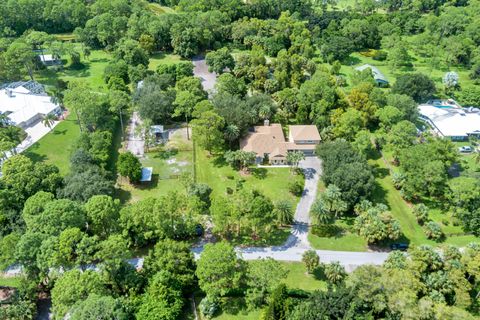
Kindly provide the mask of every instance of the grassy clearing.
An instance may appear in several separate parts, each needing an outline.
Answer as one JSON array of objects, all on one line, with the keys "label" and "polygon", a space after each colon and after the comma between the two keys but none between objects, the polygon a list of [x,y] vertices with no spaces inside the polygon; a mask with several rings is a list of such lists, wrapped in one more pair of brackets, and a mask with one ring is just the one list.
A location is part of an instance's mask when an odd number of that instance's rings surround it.
[{"label": "grassy clearing", "polygon": [[192,155],[191,151],[180,151],[174,154],[163,151],[158,151],[154,152],[145,153],[145,158],[141,159],[142,165],[146,167],[153,167],[152,182],[134,186],[124,183],[120,183],[120,189],[118,196],[123,202],[133,201],[134,202],[150,197],[158,198],[166,194],[171,191],[180,191],[183,187],[178,178],[179,172],[192,171],[191,167]]},{"label": "grassy clearing", "polygon": [[198,182],[207,183],[213,190],[213,196],[225,195],[228,188],[235,189],[236,183],[241,179],[245,179],[244,187],[251,189],[255,189],[263,193],[275,202],[282,199],[286,199],[291,201],[293,205],[297,204],[299,198],[291,194],[288,189],[288,184],[292,181],[297,180],[303,183],[303,176],[292,174],[289,168],[259,168],[253,167],[250,169],[251,173],[247,175],[242,175],[226,163],[222,157],[212,156],[208,156],[204,150],[197,148],[196,174]]},{"label": "grassy clearing", "polygon": [[[70,61],[67,60],[64,64],[64,69],[60,71],[55,71],[51,68],[40,71],[36,73],[35,79],[39,82],[48,86],[54,86],[57,80],[60,79],[65,81],[80,80],[88,82],[94,90],[103,91],[106,89],[103,79],[103,72],[108,63],[112,58],[110,54],[101,50],[92,50],[88,60],[82,59],[83,68],[73,68],[69,65]],[[76,50],[80,50],[79,45]]]},{"label": "grassy clearing", "polygon": [[[350,217],[346,217],[338,220],[325,232],[321,232],[325,236],[320,236],[311,230],[314,228],[319,228],[315,226],[311,228],[308,236],[308,241],[314,249],[325,250],[348,251],[362,252],[367,250],[367,242],[362,238],[354,233],[352,230],[353,219]],[[320,179],[317,191],[319,194],[325,190],[325,185]]]},{"label": "grassy clearing", "polygon": [[178,63],[182,61],[182,58],[179,56],[174,54],[156,53],[151,56],[149,62],[149,69],[155,71],[158,66],[161,65],[169,65]]},{"label": "grassy clearing", "polygon": [[[75,115],[70,114],[66,119],[60,123],[50,132],[23,153],[34,161],[43,161],[58,166],[62,175],[66,175],[69,170],[69,160],[72,144],[76,141],[80,134]],[[75,80],[82,80],[88,82],[94,90],[104,91],[103,71],[108,62],[111,58],[110,54],[99,50],[92,50],[91,54],[88,61],[84,60],[82,62],[84,67],[80,69],[72,68],[66,63],[64,69],[60,71],[55,71],[51,69],[42,70],[36,73],[35,78],[37,81],[47,86],[54,86],[58,80],[70,81]]]},{"label": "grassy clearing", "polygon": [[0,277],[0,286],[17,287],[19,287],[20,286],[21,278],[19,277]]},{"label": "grassy clearing", "polygon": [[164,195],[171,191],[181,191],[183,188],[178,176],[184,172],[193,172],[193,154],[191,141],[187,141],[178,131],[172,135],[169,142],[164,146],[160,147],[145,154],[145,156],[141,161],[142,165],[146,167],[153,167],[152,182],[135,186],[120,182],[119,184],[121,189],[118,192],[117,196],[124,202],[141,200],[150,197],[159,197]]},{"label": "grassy clearing", "polygon": [[320,237],[310,232],[308,236],[308,240],[313,248],[321,250],[349,251],[360,252],[367,251],[367,242],[361,237],[353,233],[346,231],[346,232],[337,236],[331,237]]},{"label": "grassy clearing", "polygon": [[395,189],[387,167],[382,158],[375,160],[371,160],[371,164],[376,165],[376,187],[374,191],[373,198],[374,202],[386,204],[393,216],[397,219],[400,224],[403,236],[399,241],[411,243],[409,244],[413,245],[429,244],[432,245],[436,243],[427,239],[421,226],[417,222],[411,210],[411,208],[404,200],[401,196],[399,191]]},{"label": "grassy clearing", "polygon": [[34,144],[23,153],[25,155],[35,162],[43,161],[44,162],[55,165],[59,168],[61,174],[63,175],[69,173],[69,160],[72,147],[72,143],[76,141],[80,134],[80,131],[74,114],[70,114],[65,120],[61,122],[50,132]]},{"label": "grassy clearing", "polygon": [[[250,174],[244,175],[235,170],[224,161],[223,157],[213,156],[208,156],[206,151],[197,147],[196,162],[195,161],[197,182],[208,184],[212,189],[212,193],[211,198],[215,197],[227,195],[228,188],[235,190],[238,183],[243,182],[243,188],[251,190],[257,190],[271,199],[274,203],[280,200],[289,200],[295,208],[300,198],[291,194],[288,189],[289,182],[296,180],[303,183],[303,176],[292,174],[289,168],[260,168],[254,167],[250,168]],[[255,245],[259,246],[270,245],[280,245],[284,243],[289,235],[289,229],[276,229],[268,233],[268,237],[260,240],[254,240],[249,237],[243,237],[233,240],[234,245]]]}]

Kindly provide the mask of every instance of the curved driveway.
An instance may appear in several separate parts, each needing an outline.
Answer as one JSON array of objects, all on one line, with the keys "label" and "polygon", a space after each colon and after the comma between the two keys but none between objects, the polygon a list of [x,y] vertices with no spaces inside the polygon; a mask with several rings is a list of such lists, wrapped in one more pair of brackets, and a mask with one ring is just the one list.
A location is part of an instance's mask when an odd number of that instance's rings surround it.
[{"label": "curved driveway", "polygon": [[[236,248],[236,250],[241,257],[246,260],[255,260],[269,257],[281,261],[301,261],[303,253],[308,250],[312,249],[308,241],[308,232],[310,221],[309,213],[312,205],[315,200],[318,185],[321,173],[321,161],[315,157],[308,157],[299,164],[305,174],[305,184],[302,196],[297,206],[295,214],[295,222],[292,228],[291,234],[283,246]],[[337,261],[345,267],[349,272],[361,265],[370,264],[374,264],[378,265],[383,263],[387,257],[389,253],[379,252],[352,252],[342,251],[316,250],[321,262],[327,263]],[[203,250],[203,245],[192,249],[197,260]]]}]

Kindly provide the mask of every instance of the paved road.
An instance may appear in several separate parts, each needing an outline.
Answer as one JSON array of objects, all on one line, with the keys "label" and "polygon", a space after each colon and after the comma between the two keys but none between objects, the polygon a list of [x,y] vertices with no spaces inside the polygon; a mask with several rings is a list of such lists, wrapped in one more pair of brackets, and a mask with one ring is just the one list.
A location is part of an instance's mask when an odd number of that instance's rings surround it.
[{"label": "paved road", "polygon": [[193,71],[195,76],[201,79],[204,90],[211,94],[214,88],[217,78],[217,74],[208,71],[208,67],[206,63],[205,58],[201,56],[197,56],[192,59],[192,61],[194,65],[194,69]]},{"label": "paved road", "polygon": [[127,150],[131,152],[139,157],[144,157],[144,152],[145,142],[141,133],[139,133],[137,128],[142,125],[142,120],[137,112],[133,112],[132,116],[130,120],[130,128],[127,139]]}]

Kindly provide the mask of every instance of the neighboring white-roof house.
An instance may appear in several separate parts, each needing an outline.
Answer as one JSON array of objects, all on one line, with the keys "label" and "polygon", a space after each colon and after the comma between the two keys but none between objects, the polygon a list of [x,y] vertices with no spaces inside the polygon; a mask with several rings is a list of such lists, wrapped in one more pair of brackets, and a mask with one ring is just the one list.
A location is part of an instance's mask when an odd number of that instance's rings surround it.
[{"label": "neighboring white-roof house", "polygon": [[365,64],[361,66],[355,68],[355,70],[360,71],[362,71],[366,69],[370,69],[372,72],[373,77],[376,83],[381,86],[388,86],[389,83],[387,79],[383,73],[376,67],[369,64]]},{"label": "neighboring white-roof house", "polygon": [[453,140],[465,140],[472,135],[480,137],[480,109],[471,107],[467,108],[462,108],[457,105],[459,104],[432,104],[428,103],[426,104],[422,104],[418,107],[421,118],[431,125],[433,129],[438,135],[451,138]]},{"label": "neighboring white-roof house", "polygon": [[55,56],[54,56],[50,54],[39,54],[38,57],[42,63],[46,66],[60,65],[63,62]]},{"label": "neighboring white-roof house", "polygon": [[26,82],[18,82],[0,85],[0,113],[5,113],[13,124],[25,129],[31,126],[41,120],[46,114],[59,114],[61,110],[60,106],[51,101],[51,97],[47,95],[42,85],[33,81]]}]

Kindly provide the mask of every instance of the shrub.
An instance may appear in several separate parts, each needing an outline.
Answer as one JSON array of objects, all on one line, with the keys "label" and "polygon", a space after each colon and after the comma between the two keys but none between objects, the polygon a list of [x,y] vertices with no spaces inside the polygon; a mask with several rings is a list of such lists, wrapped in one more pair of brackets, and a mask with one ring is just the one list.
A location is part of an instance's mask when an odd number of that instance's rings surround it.
[{"label": "shrub", "polygon": [[290,182],[288,187],[290,192],[294,195],[299,196],[301,196],[303,192],[303,186],[301,182],[297,181],[293,181],[291,182]]},{"label": "shrub", "polygon": [[119,155],[117,163],[117,169],[120,175],[129,178],[130,182],[138,182],[141,178],[142,165],[141,164],[137,157],[130,152],[126,152]]},{"label": "shrub", "polygon": [[307,250],[302,256],[302,262],[304,263],[308,273],[313,273],[320,263],[320,260],[318,254],[313,250]]},{"label": "shrub", "polygon": [[400,190],[402,187],[404,183],[405,177],[402,173],[398,172],[394,172],[392,175],[392,180],[394,187],[398,190]]},{"label": "shrub", "polygon": [[423,224],[429,220],[428,213],[429,210],[427,206],[421,203],[416,205],[413,208],[413,214],[415,215],[417,222],[423,225]]},{"label": "shrub", "polygon": [[427,238],[437,241],[443,238],[444,236],[444,234],[439,224],[435,222],[431,221],[427,223],[426,223],[424,227],[424,231]]},{"label": "shrub", "polygon": [[204,317],[208,319],[212,318],[219,309],[219,306],[217,301],[211,298],[207,297],[206,297],[200,302],[199,307],[200,311]]},{"label": "shrub", "polygon": [[383,61],[387,59],[387,53],[384,51],[378,50],[376,50],[372,57],[374,59],[372,60]]}]

